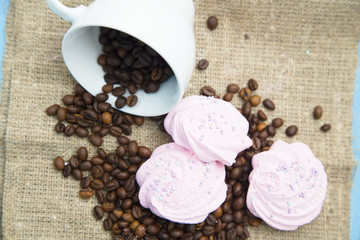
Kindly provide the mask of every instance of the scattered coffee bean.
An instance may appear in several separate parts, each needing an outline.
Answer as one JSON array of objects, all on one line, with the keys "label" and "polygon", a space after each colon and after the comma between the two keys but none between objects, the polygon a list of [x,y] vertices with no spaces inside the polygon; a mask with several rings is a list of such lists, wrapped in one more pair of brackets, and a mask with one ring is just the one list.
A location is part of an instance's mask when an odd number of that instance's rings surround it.
[{"label": "scattered coffee bean", "polygon": [[214,16],[210,16],[207,20],[207,25],[210,30],[213,30],[217,28],[218,24],[218,19]]},{"label": "scattered coffee bean", "polygon": [[197,64],[199,70],[205,70],[209,65],[209,64],[208,60],[204,59],[202,59],[198,62],[198,66]]},{"label": "scattered coffee bean", "polygon": [[321,128],[321,131],[326,132],[330,130],[331,129],[331,125],[329,124],[323,124],[325,125],[321,126],[320,130]]},{"label": "scattered coffee bean", "polygon": [[248,101],[250,99],[251,95],[251,90],[248,88],[244,88],[240,90],[240,96],[243,100]]},{"label": "scattered coffee bean", "polygon": [[266,121],[267,120],[267,116],[262,110],[258,110],[258,111],[257,115],[260,120],[262,121]]},{"label": "scattered coffee bean", "polygon": [[253,95],[252,97],[251,95],[250,102],[252,105],[253,106],[258,106],[261,102],[261,97],[258,95]]},{"label": "scattered coffee bean", "polygon": [[136,95],[131,95],[127,98],[127,102],[126,102],[129,107],[132,107],[136,105],[138,100],[138,99]]},{"label": "scattered coffee bean", "polygon": [[65,125],[63,123],[59,122],[55,125],[55,131],[58,133],[63,133],[65,130]]},{"label": "scattered coffee bean", "polygon": [[79,194],[81,198],[88,199],[92,197],[94,193],[94,191],[92,189],[88,188],[86,189],[81,189],[79,190]]},{"label": "scattered coffee bean", "polygon": [[65,108],[63,107],[59,107],[56,113],[57,117],[59,121],[64,121],[66,118],[67,112]]},{"label": "scattered coffee bean", "polygon": [[296,135],[298,131],[298,127],[294,125],[292,125],[288,127],[285,132],[288,137],[292,137]]},{"label": "scattered coffee bean", "polygon": [[80,187],[83,189],[85,189],[89,187],[91,183],[91,179],[88,175],[88,177],[85,177],[81,179],[80,183]]},{"label": "scattered coffee bean", "polygon": [[54,161],[54,165],[55,169],[60,171],[64,169],[65,168],[64,159],[61,157],[59,156],[55,158]]},{"label": "scattered coffee bean", "polygon": [[269,99],[265,99],[263,102],[263,106],[268,109],[270,110],[274,110],[275,108],[275,104]]},{"label": "scattered coffee bean", "polygon": [[323,111],[321,106],[316,106],[313,111],[313,117],[316,119],[320,119],[322,115]]},{"label": "scattered coffee bean", "polygon": [[88,137],[88,138],[90,142],[91,143],[95,146],[98,147],[101,145],[102,145],[103,141],[101,137],[97,135],[93,134],[90,134]]},{"label": "scattered coffee bean", "polygon": [[284,122],[283,119],[279,118],[275,118],[274,120],[273,118],[272,125],[276,128],[278,128],[282,126]]},{"label": "scattered coffee bean", "polygon": [[57,112],[60,107],[58,104],[54,104],[50,106],[46,109],[46,114],[49,116],[53,116],[57,114]]},{"label": "scattered coffee bean", "polygon": [[79,126],[75,128],[75,132],[77,136],[81,138],[86,137],[89,135],[89,132],[87,128],[79,127]]},{"label": "scattered coffee bean", "polygon": [[227,87],[227,92],[229,93],[233,93],[233,94],[238,92],[240,89],[239,85],[237,84],[229,84]]},{"label": "scattered coffee bean", "polygon": [[248,84],[248,88],[252,91],[253,91],[257,90],[258,86],[258,82],[257,84],[256,80],[252,79],[249,79]]},{"label": "scattered coffee bean", "polygon": [[102,219],[104,216],[104,210],[99,206],[95,206],[94,209],[94,217],[97,219]]},{"label": "scattered coffee bean", "polygon": [[223,98],[224,101],[230,102],[233,98],[233,93],[229,93],[229,92],[225,94]]}]

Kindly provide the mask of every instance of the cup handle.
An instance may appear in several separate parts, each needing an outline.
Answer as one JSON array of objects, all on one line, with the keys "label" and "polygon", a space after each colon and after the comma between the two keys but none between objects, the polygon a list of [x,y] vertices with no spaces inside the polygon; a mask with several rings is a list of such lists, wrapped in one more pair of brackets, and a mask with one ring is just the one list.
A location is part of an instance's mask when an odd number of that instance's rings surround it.
[{"label": "cup handle", "polygon": [[60,0],[47,0],[48,7],[56,14],[61,17],[65,20],[71,22],[71,23],[80,15],[81,15],[86,8],[84,5],[81,5],[75,8],[72,8],[64,6],[63,4],[58,1]]}]

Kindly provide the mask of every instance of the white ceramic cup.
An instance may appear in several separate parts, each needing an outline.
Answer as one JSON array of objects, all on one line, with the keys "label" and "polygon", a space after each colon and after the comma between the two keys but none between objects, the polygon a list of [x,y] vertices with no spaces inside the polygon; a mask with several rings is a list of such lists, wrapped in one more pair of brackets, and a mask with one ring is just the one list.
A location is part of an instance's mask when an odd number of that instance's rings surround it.
[{"label": "white ceramic cup", "polygon": [[[142,90],[137,90],[138,102],[134,107],[123,107],[121,111],[140,116],[157,116],[169,112],[182,98],[193,71],[195,60],[195,43],[193,30],[194,12],[193,0],[97,0],[87,7],[81,5],[75,8],[70,8],[63,5],[57,0],[47,0],[49,8],[59,16],[72,23],[71,27],[64,36],[62,43],[62,53],[66,66],[77,81],[89,92],[93,95],[100,93],[105,82],[103,78],[104,74],[102,67],[97,64],[97,58],[102,52],[102,47],[98,41],[100,26],[111,28],[124,32],[142,41],[159,53],[173,70],[174,75],[162,84],[158,92],[147,94]],[[108,101],[114,107],[116,98],[110,94]],[[128,91],[125,96],[129,95]]]}]

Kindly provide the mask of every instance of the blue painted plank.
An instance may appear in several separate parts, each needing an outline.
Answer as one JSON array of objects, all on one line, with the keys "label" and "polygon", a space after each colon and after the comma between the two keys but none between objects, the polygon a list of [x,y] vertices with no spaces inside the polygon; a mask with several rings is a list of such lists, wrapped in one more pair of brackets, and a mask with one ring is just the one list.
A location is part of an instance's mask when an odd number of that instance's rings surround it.
[{"label": "blue painted plank", "polygon": [[[352,144],[354,151],[354,157],[358,164],[360,164],[360,44],[359,42],[358,51],[358,67],[356,71],[355,84],[354,83],[353,116],[353,124],[352,128],[353,144]],[[360,240],[360,226],[359,222],[360,216],[360,167],[354,168],[353,180],[353,184],[351,196],[351,240]]]},{"label": "blue painted plank", "polygon": [[6,43],[5,34],[6,16],[7,16],[9,4],[9,0],[0,0],[0,88],[1,90],[2,71],[2,62],[4,53],[5,41]]}]

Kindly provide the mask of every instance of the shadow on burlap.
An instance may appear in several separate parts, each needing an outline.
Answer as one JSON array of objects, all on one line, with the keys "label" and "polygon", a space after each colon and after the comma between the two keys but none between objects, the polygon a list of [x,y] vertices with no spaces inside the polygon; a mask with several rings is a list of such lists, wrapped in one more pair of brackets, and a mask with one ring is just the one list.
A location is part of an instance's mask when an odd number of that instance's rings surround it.
[{"label": "shadow on burlap", "polygon": [[[186,95],[197,94],[204,84],[213,86],[219,95],[224,95],[227,84],[237,83],[244,87],[249,78],[255,78],[260,86],[257,92],[260,96],[273,99],[276,104],[276,111],[266,111],[270,119],[276,117],[283,117],[286,125],[279,129],[276,138],[290,142],[301,141],[309,145],[325,166],[329,177],[328,192],[322,212],[314,222],[293,232],[280,232],[264,225],[257,228],[250,228],[252,239],[349,239],[349,216],[351,173],[354,164],[351,146],[352,93],[360,24],[360,2],[356,0],[329,1],[283,1],[195,0],[196,12],[195,26],[197,49],[197,60],[207,58],[210,63],[208,70],[202,71],[195,69]],[[96,150],[85,140],[56,134],[53,129],[57,121],[43,112],[52,103],[60,103],[63,95],[72,93],[75,82],[65,67],[61,54],[61,39],[70,25],[51,12],[44,1],[11,0],[6,32],[7,36],[6,56],[4,60],[0,115],[1,142],[0,153],[2,188],[2,233],[4,239],[110,239],[110,235],[102,229],[102,223],[92,218],[92,208],[95,204],[95,198],[87,201],[78,197],[79,183],[71,178],[66,179],[53,168],[52,161],[57,154],[68,159],[79,146],[88,146],[93,154]],[[130,138],[153,148],[170,140],[151,122],[147,121],[145,126],[136,129]],[[219,18],[219,27],[211,33],[206,27],[206,18],[212,14]],[[284,136],[285,127],[293,124],[300,126],[299,134],[291,139]],[[320,104],[324,110],[323,118],[316,121],[312,118],[312,108]],[[107,136],[103,147],[108,151],[116,149],[116,139]],[[324,135],[318,128],[324,123],[331,123],[332,130]],[[88,5],[91,1],[69,1],[63,1],[71,7],[81,3]],[[240,107],[240,101],[237,95],[232,103]]]}]

